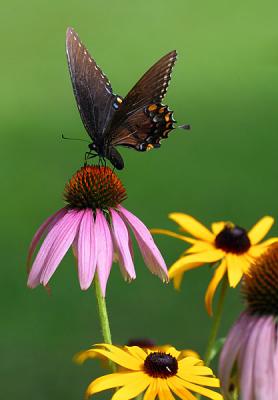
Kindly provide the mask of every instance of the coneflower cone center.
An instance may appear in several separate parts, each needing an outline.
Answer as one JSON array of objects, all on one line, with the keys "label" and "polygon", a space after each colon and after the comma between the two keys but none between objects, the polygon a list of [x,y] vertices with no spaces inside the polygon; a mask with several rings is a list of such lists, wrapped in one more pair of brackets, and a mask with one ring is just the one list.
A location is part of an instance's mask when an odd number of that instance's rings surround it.
[{"label": "coneflower cone center", "polygon": [[101,209],[107,209],[115,207],[127,198],[126,191],[117,175],[108,167],[100,166],[88,166],[83,167],[75,173],[66,185],[64,192],[64,197],[70,208],[79,209],[91,208],[92,210]]},{"label": "coneflower cone center", "polygon": [[245,275],[242,285],[242,293],[247,303],[248,311],[253,314],[262,315],[271,315],[277,317],[278,315],[278,243],[275,243],[260,257],[250,266],[249,273]]},{"label": "coneflower cone center", "polygon": [[238,254],[242,254],[248,251],[251,245],[248,235],[246,230],[240,227],[227,224],[221,232],[216,236],[215,241],[215,246],[220,249],[225,250],[223,251]]},{"label": "coneflower cone center", "polygon": [[150,376],[156,378],[167,378],[176,375],[178,368],[178,363],[176,358],[168,354],[161,352],[153,352],[148,355],[144,362],[144,371]]}]

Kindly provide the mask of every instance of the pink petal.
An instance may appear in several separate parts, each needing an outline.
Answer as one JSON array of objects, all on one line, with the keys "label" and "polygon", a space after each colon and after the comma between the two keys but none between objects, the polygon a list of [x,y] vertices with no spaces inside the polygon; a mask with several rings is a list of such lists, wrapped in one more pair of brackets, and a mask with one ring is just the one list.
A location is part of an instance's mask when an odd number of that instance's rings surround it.
[{"label": "pink petal", "polygon": [[110,273],[113,260],[113,246],[111,234],[109,226],[101,210],[97,210],[96,213],[95,225],[96,243],[97,265],[98,276],[103,296],[105,296],[107,282]]},{"label": "pink petal", "polygon": [[80,286],[82,290],[87,290],[91,284],[93,279],[96,267],[96,244],[94,226],[93,214],[91,209],[86,209],[82,218],[80,225],[77,244],[78,271]]},{"label": "pink petal", "polygon": [[127,210],[121,206],[118,206],[118,208],[121,213],[125,218],[131,227],[138,243],[141,252],[145,262],[147,266],[151,272],[157,275],[164,281],[168,281],[168,273],[166,265],[164,260],[160,252],[155,244],[153,239],[149,231],[146,227],[137,217]]},{"label": "pink petal", "polygon": [[240,351],[244,345],[246,339],[249,335],[253,325],[255,324],[256,320],[253,320],[247,313],[243,313],[233,326],[230,331],[227,337],[219,358],[219,377],[221,382],[221,386],[224,396],[228,397],[231,376],[234,365],[235,364]]},{"label": "pink petal", "polygon": [[245,342],[239,357],[238,362],[238,367],[240,378],[240,392],[243,400],[252,400],[256,399],[255,394],[255,382],[254,378],[255,360],[255,355],[258,344],[258,341],[264,320],[258,317],[254,316],[250,316],[250,318],[254,318],[256,322],[249,331],[249,336]]},{"label": "pink petal", "polygon": [[276,328],[275,323],[272,316],[268,317],[260,317],[264,321],[259,333],[255,354],[254,367],[253,365],[254,373],[254,391],[256,394],[256,399],[278,400],[278,394],[275,390],[275,373],[273,360],[274,358],[276,343]]},{"label": "pink petal", "polygon": [[27,259],[27,268],[29,269],[32,257],[34,253],[36,247],[44,233],[48,232],[54,226],[56,222],[60,219],[67,213],[67,208],[63,208],[59,210],[54,214],[47,219],[39,228],[36,232],[33,238],[29,247]]},{"label": "pink petal", "polygon": [[37,286],[40,283],[46,285],[58,266],[74,239],[81,219],[84,212],[70,210],[58,221],[56,223],[46,237],[38,253],[34,262],[28,278],[28,286],[33,287]]},{"label": "pink petal", "polygon": [[125,272],[124,276],[126,276],[130,279],[135,279],[136,277],[132,256],[130,252],[130,238],[128,230],[124,222],[117,212],[112,209],[110,211],[111,217],[112,215],[113,234],[116,245],[120,263],[122,268]]}]

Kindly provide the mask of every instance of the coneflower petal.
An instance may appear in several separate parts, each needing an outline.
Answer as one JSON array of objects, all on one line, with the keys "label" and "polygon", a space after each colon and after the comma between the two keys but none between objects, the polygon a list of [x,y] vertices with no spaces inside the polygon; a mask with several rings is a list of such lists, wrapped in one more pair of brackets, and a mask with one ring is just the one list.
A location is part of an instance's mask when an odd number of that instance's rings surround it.
[{"label": "coneflower petal", "polygon": [[275,354],[276,344],[276,325],[274,321],[272,316],[268,317],[262,317],[264,323],[261,329],[257,342],[257,346],[255,354],[254,382],[256,397],[259,399],[277,400],[277,392],[274,391],[275,379],[275,371],[273,361],[273,354]]},{"label": "coneflower petal", "polygon": [[137,217],[123,207],[122,206],[118,206],[119,211],[125,218],[131,227],[138,243],[141,252],[147,266],[151,272],[157,275],[164,281],[168,281],[168,273],[167,268],[165,262],[152,237],[149,230],[147,228]]},{"label": "coneflower petal", "polygon": [[91,284],[93,279],[96,267],[96,236],[94,226],[93,214],[91,209],[86,209],[82,218],[80,225],[77,244],[78,271],[80,286],[82,290],[87,290]]},{"label": "coneflower petal", "polygon": [[45,233],[49,232],[55,224],[60,219],[67,213],[67,209],[66,208],[62,208],[55,213],[46,220],[44,222],[39,228],[36,232],[33,238],[29,247],[27,258],[27,269],[28,267],[29,269],[31,260],[37,245],[42,237]]},{"label": "coneflower petal", "polygon": [[241,348],[245,343],[246,338],[250,335],[250,331],[255,323],[256,321],[248,316],[247,314],[243,313],[238,320],[233,326],[226,340],[220,355],[219,364],[219,375],[221,383],[222,390],[224,395],[228,396],[230,381],[231,374],[236,360],[238,356],[239,352]]},{"label": "coneflower petal", "polygon": [[[68,225],[68,221],[74,220],[78,224],[84,212],[77,213],[72,211],[69,211],[56,222],[48,233],[42,244],[38,253],[35,259],[28,277],[28,281],[27,283],[29,287],[33,288],[43,281],[44,272],[53,253],[53,249],[60,243],[55,243],[56,239],[60,237],[60,241],[63,241],[63,233],[65,229],[64,226]],[[71,231],[68,226],[68,233]],[[72,242],[76,232],[74,232]],[[60,233],[62,232],[62,238],[60,234]],[[67,246],[69,247],[71,243]],[[62,259],[62,257],[59,258]]]},{"label": "coneflower petal", "polygon": [[107,221],[101,210],[97,210],[96,213],[95,226],[95,230],[97,237],[96,245],[97,261],[97,271],[101,289],[103,296],[105,296],[107,281],[109,277],[112,265],[113,259],[113,247],[112,238],[109,226]]},{"label": "coneflower petal", "polygon": [[128,230],[124,222],[118,213],[111,208],[110,212],[112,219],[113,230],[113,234],[117,248],[119,256],[120,262],[127,274],[129,279],[135,279],[136,277],[132,256],[130,252],[130,248],[129,244],[130,240]]},{"label": "coneflower petal", "polygon": [[[49,251],[40,279],[40,281],[43,285],[47,285],[47,284],[55,271],[68,250],[72,243],[77,233],[81,219],[83,215],[83,211],[77,211],[71,210],[57,223],[49,234],[47,234],[51,236],[52,245]],[[43,244],[41,249],[43,250]]]},{"label": "coneflower petal", "polygon": [[249,327],[249,335],[246,339],[245,344],[240,338],[242,346],[242,350],[239,357],[238,364],[239,369],[240,373],[240,390],[242,398],[248,400],[253,400],[255,395],[254,367],[254,362],[255,358],[256,350],[258,346],[258,341],[261,330],[264,323],[264,319],[258,319],[256,323],[253,325],[252,330]]}]

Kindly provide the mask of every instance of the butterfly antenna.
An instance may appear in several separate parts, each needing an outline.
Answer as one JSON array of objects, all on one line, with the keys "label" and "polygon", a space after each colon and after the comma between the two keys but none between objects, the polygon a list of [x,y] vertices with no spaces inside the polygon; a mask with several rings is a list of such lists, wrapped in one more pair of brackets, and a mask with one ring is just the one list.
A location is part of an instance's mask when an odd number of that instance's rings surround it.
[{"label": "butterfly antenna", "polygon": [[78,138],[73,138],[65,137],[62,133],[62,139],[69,140],[83,141],[89,143],[91,142],[87,140],[86,139]]},{"label": "butterfly antenna", "polygon": [[190,130],[191,128],[192,127],[188,124],[183,124],[185,125],[181,125],[177,127],[185,130]]}]

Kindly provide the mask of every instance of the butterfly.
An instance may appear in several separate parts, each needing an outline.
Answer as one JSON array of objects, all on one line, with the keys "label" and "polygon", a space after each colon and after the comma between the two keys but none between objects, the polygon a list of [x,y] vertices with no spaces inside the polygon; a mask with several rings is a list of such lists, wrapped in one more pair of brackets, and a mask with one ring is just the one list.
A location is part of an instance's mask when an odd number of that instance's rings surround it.
[{"label": "butterfly", "polygon": [[[103,159],[108,159],[116,169],[124,169],[124,160],[115,146],[122,146],[129,147],[141,152],[160,147],[160,141],[167,138],[169,133],[174,129],[173,113],[168,106],[162,104],[171,77],[171,73],[177,57],[176,51],[171,51],[163,57],[150,68],[127,94],[125,98],[113,93],[110,82],[80,40],[77,34],[72,28],[68,28],[66,36],[66,50],[69,69],[74,93],[82,122],[92,141],[89,145],[89,150],[86,154],[86,160],[97,155]],[[183,125],[182,128],[189,129],[189,125]]]}]

